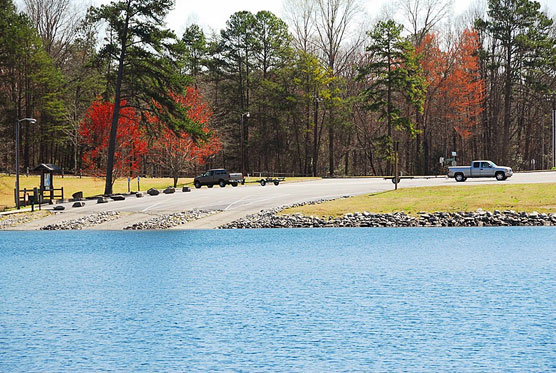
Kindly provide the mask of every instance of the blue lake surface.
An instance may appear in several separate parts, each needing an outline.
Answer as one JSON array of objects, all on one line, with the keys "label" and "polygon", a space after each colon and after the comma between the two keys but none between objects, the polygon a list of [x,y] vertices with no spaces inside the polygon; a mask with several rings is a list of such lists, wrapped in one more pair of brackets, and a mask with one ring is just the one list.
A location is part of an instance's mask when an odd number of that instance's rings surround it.
[{"label": "blue lake surface", "polygon": [[0,372],[26,371],[291,371],[556,371],[556,227],[521,227],[515,228],[302,229],[221,231],[81,232],[0,232]]}]

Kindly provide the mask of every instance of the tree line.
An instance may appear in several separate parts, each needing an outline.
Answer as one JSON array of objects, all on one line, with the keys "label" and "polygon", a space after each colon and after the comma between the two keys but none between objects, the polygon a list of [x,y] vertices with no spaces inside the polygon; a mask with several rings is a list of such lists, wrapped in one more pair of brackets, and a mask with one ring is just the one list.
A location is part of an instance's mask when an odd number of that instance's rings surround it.
[{"label": "tree line", "polygon": [[[491,0],[468,11],[456,21],[447,22],[451,2],[440,0],[401,0],[399,14],[380,13],[372,24],[366,24],[362,4],[357,0],[288,0],[284,20],[269,11],[233,13],[221,31],[208,34],[193,23],[179,36],[165,26],[164,19],[174,3],[170,0],[122,0],[88,10],[76,8],[70,0],[25,0],[21,12],[11,0],[0,0],[0,171],[13,171],[16,119],[36,117],[36,124],[22,123],[21,140],[22,167],[29,168],[39,162],[55,163],[69,171],[105,174],[112,184],[114,177],[137,174],[157,176],[191,175],[206,167],[224,167],[236,171],[320,176],[331,175],[392,175],[395,143],[398,143],[400,168],[404,174],[430,174],[446,172],[439,160],[456,152],[459,164],[482,158],[521,169],[551,168],[551,116],[554,100],[556,61],[554,21],[535,0]],[[121,147],[131,137],[137,137],[143,151],[125,153],[133,157],[123,162]],[[118,131],[119,121],[136,123],[140,136]],[[207,106],[202,118],[192,114],[192,107]],[[169,146],[160,145],[163,138],[173,143]]]}]

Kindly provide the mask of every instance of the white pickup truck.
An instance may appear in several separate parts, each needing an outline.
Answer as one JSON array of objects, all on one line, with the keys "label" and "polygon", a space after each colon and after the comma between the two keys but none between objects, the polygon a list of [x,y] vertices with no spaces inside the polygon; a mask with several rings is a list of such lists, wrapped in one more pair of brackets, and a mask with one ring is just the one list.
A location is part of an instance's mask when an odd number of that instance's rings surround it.
[{"label": "white pickup truck", "polygon": [[487,160],[478,160],[472,162],[472,165],[467,167],[458,167],[460,166],[449,167],[448,177],[453,177],[456,181],[461,182],[465,181],[467,178],[490,177],[495,177],[499,181],[505,180],[513,175],[513,172],[511,168],[502,166],[498,166],[492,162]]}]

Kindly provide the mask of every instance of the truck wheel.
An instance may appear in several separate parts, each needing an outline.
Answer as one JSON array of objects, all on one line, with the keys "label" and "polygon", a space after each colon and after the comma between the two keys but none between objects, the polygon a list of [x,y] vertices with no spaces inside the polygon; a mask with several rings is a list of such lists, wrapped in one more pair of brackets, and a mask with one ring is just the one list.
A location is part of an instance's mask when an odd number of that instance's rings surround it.
[{"label": "truck wheel", "polygon": [[201,188],[201,183],[199,181],[195,181],[194,184],[195,188],[197,189]]},{"label": "truck wheel", "polygon": [[238,183],[237,182],[233,182],[231,185],[233,186],[231,187],[237,187],[238,185]]},{"label": "truck wheel", "polygon": [[455,176],[455,180],[458,182],[464,182],[466,179],[462,173],[456,173]]},{"label": "truck wheel", "polygon": [[211,188],[215,185],[213,184],[208,184],[207,187],[209,188]]},{"label": "truck wheel", "polygon": [[266,181],[264,180],[260,180],[260,184],[261,186],[265,186],[266,185]]},{"label": "truck wheel", "polygon": [[277,186],[279,185],[279,181],[275,180],[277,181],[274,181],[274,185]]},{"label": "truck wheel", "polygon": [[[392,183],[394,184],[396,183],[396,179],[394,176],[392,179]],[[397,179],[397,183],[399,184],[401,180],[401,179],[399,176]]]},{"label": "truck wheel", "polygon": [[224,180],[220,180],[219,182],[219,186],[223,188],[226,186],[226,182]]},{"label": "truck wheel", "polygon": [[502,181],[506,179],[506,177],[504,173],[505,172],[497,172],[495,176],[498,181]]}]

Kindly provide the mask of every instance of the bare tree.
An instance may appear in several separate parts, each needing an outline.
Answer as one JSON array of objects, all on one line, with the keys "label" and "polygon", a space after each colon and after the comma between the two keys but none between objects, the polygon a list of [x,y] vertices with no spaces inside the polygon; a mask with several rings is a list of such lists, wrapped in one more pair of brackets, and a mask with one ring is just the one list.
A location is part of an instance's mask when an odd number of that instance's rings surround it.
[{"label": "bare tree", "polygon": [[342,53],[342,49],[347,41],[354,37],[358,39],[360,34],[359,32],[355,32],[354,27],[358,19],[358,14],[362,13],[362,7],[359,0],[315,0],[314,24],[316,25],[317,36],[316,40],[318,48],[323,55],[328,66],[336,75],[339,66],[343,65],[342,60],[349,58],[349,53]]},{"label": "bare tree", "polygon": [[313,22],[313,16],[315,9],[315,4],[313,0],[286,0],[284,7],[285,9],[286,19],[293,31],[294,40],[296,48],[305,52],[311,52],[314,48],[314,36],[315,30]]},{"label": "bare tree", "polygon": [[415,45],[419,45],[427,34],[433,31],[433,30],[440,22],[448,17],[452,10],[453,4],[453,0],[401,0],[401,7],[405,18],[404,23],[407,22],[409,31],[410,31],[414,39],[413,41]]},{"label": "bare tree", "polygon": [[79,16],[79,12],[73,4],[71,0],[24,0],[26,14],[27,14],[36,28],[43,41],[46,51],[58,65],[62,64],[69,51],[77,34],[77,29],[84,16]]},{"label": "bare tree", "polygon": [[[354,25],[356,25],[359,15],[363,14],[363,9],[359,0],[314,0],[315,4],[314,21],[317,33],[316,43],[317,47],[329,69],[331,70],[334,76],[337,76],[346,63],[352,53],[357,50],[361,39],[361,30],[356,31]],[[335,132],[335,124],[334,111],[330,110],[328,127],[329,153],[329,174],[333,177],[335,168],[334,152]],[[345,48],[347,43],[351,41],[351,47]]]}]

